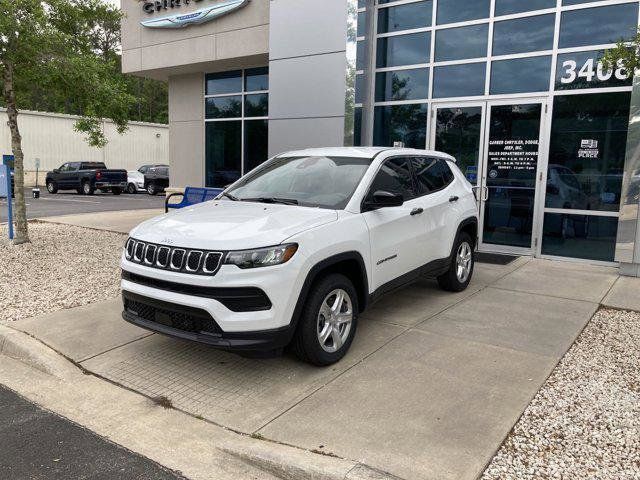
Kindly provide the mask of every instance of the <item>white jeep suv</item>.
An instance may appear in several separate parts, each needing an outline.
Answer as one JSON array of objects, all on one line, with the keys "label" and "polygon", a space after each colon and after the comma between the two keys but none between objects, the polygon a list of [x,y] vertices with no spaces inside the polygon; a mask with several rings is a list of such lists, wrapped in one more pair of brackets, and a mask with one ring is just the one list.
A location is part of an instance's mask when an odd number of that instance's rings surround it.
[{"label": "white jeep suv", "polygon": [[280,351],[289,344],[301,359],[317,365],[329,365],[343,357],[353,341],[359,315],[380,296],[423,276],[436,278],[443,289],[459,292],[467,287],[473,274],[478,215],[473,190],[450,156],[439,152],[396,148],[325,148],[291,152],[274,157],[230,186],[215,200],[182,209],[140,224],[131,233],[122,256],[123,319],[156,332],[249,354]]}]

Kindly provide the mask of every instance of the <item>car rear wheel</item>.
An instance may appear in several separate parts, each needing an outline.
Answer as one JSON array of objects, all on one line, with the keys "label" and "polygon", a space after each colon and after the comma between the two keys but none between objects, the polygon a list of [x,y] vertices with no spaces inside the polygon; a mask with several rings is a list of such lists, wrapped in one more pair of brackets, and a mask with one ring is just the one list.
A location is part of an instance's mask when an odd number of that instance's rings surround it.
[{"label": "car rear wheel", "polygon": [[82,193],[86,195],[93,195],[95,189],[91,184],[90,180],[85,180],[82,185]]},{"label": "car rear wheel", "polygon": [[292,345],[295,354],[302,360],[318,366],[324,366],[332,364],[340,360],[350,348],[357,329],[358,300],[356,291],[351,281],[345,276],[338,274],[331,274],[315,283],[306,300]]},{"label": "car rear wheel", "polygon": [[56,194],[58,190],[57,184],[53,181],[52,180],[48,180],[46,183],[46,187],[48,192],[51,194]]},{"label": "car rear wheel", "polygon": [[127,193],[131,194],[135,194],[137,191],[136,187],[134,183],[129,183],[127,187]]},{"label": "car rear wheel", "polygon": [[466,233],[461,233],[458,237],[454,246],[453,253],[448,271],[444,274],[438,277],[438,282],[441,288],[447,291],[458,292],[465,290],[468,286],[472,278],[475,262],[475,258],[473,246],[474,244],[470,236]]},{"label": "car rear wheel", "polygon": [[147,191],[149,195],[155,195],[158,193],[157,190],[155,183],[151,182],[147,185]]}]

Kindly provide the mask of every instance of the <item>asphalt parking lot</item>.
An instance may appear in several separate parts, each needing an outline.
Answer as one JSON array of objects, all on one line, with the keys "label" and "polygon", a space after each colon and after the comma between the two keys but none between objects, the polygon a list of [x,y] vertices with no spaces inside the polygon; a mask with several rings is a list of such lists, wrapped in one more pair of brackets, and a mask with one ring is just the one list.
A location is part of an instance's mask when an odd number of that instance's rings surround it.
[{"label": "asphalt parking lot", "polygon": [[[163,207],[165,195],[151,196],[145,193],[139,193],[134,195],[124,194],[117,196],[110,193],[96,193],[90,196],[79,195],[75,192],[62,192],[52,195],[42,188],[40,199],[32,199],[30,187],[25,194],[27,209],[27,215],[29,219],[85,213],[129,210],[158,209]],[[7,199],[0,199],[0,223],[7,222]]]}]

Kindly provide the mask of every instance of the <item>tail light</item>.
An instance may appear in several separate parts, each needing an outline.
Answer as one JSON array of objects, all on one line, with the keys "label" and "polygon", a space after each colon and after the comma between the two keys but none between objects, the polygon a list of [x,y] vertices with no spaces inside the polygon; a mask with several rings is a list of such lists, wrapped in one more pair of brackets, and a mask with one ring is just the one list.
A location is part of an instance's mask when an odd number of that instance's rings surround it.
[{"label": "tail light", "polygon": [[96,174],[96,179],[101,179],[102,175],[101,171],[97,171]]}]

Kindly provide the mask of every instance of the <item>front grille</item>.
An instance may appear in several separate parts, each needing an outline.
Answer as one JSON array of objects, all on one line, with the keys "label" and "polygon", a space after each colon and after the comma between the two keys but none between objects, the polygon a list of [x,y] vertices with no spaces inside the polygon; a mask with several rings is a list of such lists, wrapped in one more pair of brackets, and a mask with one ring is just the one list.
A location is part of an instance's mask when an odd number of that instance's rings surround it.
[{"label": "front grille", "polygon": [[130,314],[149,322],[185,332],[221,336],[222,331],[215,321],[206,311],[198,309],[147,299],[127,293],[123,297],[125,311]]},{"label": "front grille", "polygon": [[215,275],[221,266],[224,256],[224,252],[216,252],[188,249],[177,247],[171,247],[147,242],[139,241],[130,237],[125,244],[125,256],[127,260],[149,267],[161,269],[169,269],[174,271],[200,275]]},{"label": "front grille", "polygon": [[121,275],[123,280],[129,281],[134,283],[152,288],[188,295],[212,299],[216,300],[233,312],[241,312],[264,311],[271,309],[272,304],[269,298],[265,292],[259,288],[255,287],[206,287],[173,282],[153,278],[140,275],[123,270]]}]

